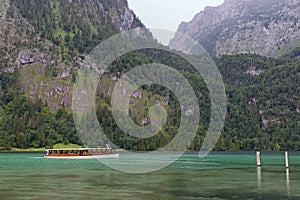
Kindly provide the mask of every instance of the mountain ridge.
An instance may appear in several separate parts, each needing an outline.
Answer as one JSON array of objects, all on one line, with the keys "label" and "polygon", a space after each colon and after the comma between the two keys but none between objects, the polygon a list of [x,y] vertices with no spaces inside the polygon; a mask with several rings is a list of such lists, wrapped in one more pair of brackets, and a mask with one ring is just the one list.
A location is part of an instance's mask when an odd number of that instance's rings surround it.
[{"label": "mountain ridge", "polygon": [[[300,44],[300,1],[296,0],[265,0],[261,1],[251,0],[226,0],[223,4],[217,7],[207,7],[199,13],[189,22],[182,22],[179,26],[177,32],[188,35],[198,42],[210,53],[220,55],[225,54],[256,53],[264,56],[273,57],[279,56],[285,53],[289,50]],[[170,41],[170,47],[175,49],[184,44],[180,37],[180,34],[176,34]]]}]

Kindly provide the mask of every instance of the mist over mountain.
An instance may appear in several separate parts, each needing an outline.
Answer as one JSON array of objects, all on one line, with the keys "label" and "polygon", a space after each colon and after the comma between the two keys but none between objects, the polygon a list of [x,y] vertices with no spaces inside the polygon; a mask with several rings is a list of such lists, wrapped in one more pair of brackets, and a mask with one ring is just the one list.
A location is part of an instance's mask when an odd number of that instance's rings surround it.
[{"label": "mist over mountain", "polygon": [[[191,22],[182,22],[178,28],[177,32],[185,34],[197,41],[210,53],[219,55],[224,54],[255,53],[266,56],[279,56],[300,45],[300,0],[226,0],[223,4],[217,7],[207,7],[193,18]],[[170,47],[175,49],[184,44],[178,33],[170,42]]]}]

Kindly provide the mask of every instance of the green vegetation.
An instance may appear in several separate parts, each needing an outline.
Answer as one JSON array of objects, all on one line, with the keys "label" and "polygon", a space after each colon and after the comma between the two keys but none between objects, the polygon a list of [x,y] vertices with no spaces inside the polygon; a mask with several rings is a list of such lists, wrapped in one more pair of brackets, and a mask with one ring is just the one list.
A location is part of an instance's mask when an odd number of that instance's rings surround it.
[{"label": "green vegetation", "polygon": [[30,148],[26,149],[16,148],[12,148],[8,151],[13,152],[44,152],[45,148],[43,147],[39,148]]},{"label": "green vegetation", "polygon": [[[11,4],[17,8],[22,17],[26,18],[35,28],[42,39],[46,39],[52,41],[56,46],[60,47],[63,59],[67,59],[71,60],[78,53],[87,53],[102,41],[119,32],[119,28],[114,24],[112,22],[120,17],[124,11],[126,1],[113,1],[101,0],[97,1],[93,0],[82,1],[56,0],[35,1],[35,0],[22,1],[16,0],[10,0]],[[143,26],[137,18],[134,18],[132,26],[135,27],[139,27]],[[123,8],[117,10],[115,8]]]},{"label": "green vegetation", "polygon": [[[67,145],[72,144],[81,146],[82,142],[77,135],[71,111],[63,107],[55,111],[49,105],[55,103],[37,97],[31,102],[25,94],[30,94],[30,88],[22,88],[26,80],[30,79],[35,86],[39,81],[52,82],[59,84],[68,84],[75,81],[77,70],[76,57],[83,61],[86,54],[103,40],[116,33],[120,30],[112,21],[117,21],[121,11],[115,8],[126,1],[110,1],[104,0],[74,1],[70,4],[68,0],[38,1],[31,0],[25,1],[11,0],[11,9],[8,13],[13,18],[15,13],[14,7],[34,27],[36,32],[29,33],[40,37],[41,43],[32,40],[33,46],[28,46],[21,40],[15,40],[15,49],[32,48],[37,44],[41,45],[51,43],[46,49],[53,62],[42,64],[38,63],[24,66],[20,69],[16,67],[13,73],[3,72],[2,69],[11,67],[6,59],[0,59],[0,150],[6,150],[55,148],[59,144]],[[277,59],[268,58],[257,55],[246,54],[216,57],[214,59],[223,77],[225,83],[227,96],[227,116],[224,129],[215,150],[253,150],[257,149],[270,150],[300,150],[300,98],[300,67],[299,48],[294,47],[287,55]],[[180,105],[175,95],[167,88],[157,85],[148,85],[138,88],[142,98],[132,98],[130,102],[130,114],[134,122],[142,126],[150,123],[144,119],[149,119],[149,108],[158,102],[163,102],[165,108],[168,113],[167,122],[159,134],[147,139],[138,139],[125,134],[118,127],[114,121],[111,111],[110,96],[116,82],[111,77],[119,78],[135,66],[148,63],[160,63],[171,66],[181,72],[190,83],[194,89],[197,96],[201,115],[197,136],[189,149],[194,150],[199,150],[207,131],[210,120],[210,106],[209,92],[201,76],[182,58],[164,51],[148,49],[141,51],[134,51],[118,59],[112,64],[100,83],[95,100],[96,104],[98,120],[108,138],[121,148],[141,151],[146,150],[154,150],[164,146],[171,141],[176,134],[180,123]],[[72,66],[71,77],[64,78],[59,80],[58,76],[62,71],[62,65]],[[142,26],[140,22],[135,17],[133,27]],[[19,26],[24,31],[19,35],[26,34],[26,27]],[[100,4],[103,5],[103,11],[99,12]],[[49,88],[39,88],[43,90]]]},{"label": "green vegetation", "polygon": [[[225,82],[228,101],[227,116],[224,129],[215,150],[254,150],[258,149],[271,150],[300,150],[300,118],[299,114],[300,102],[299,96],[300,92],[300,59],[283,58],[279,59],[270,59],[256,55],[244,54],[245,55],[225,56],[215,59]],[[154,150],[167,144],[176,135],[180,119],[179,103],[174,95],[166,88],[156,85],[143,86],[139,89],[143,98],[132,98],[130,105],[130,113],[133,120],[142,127],[142,120],[149,117],[149,107],[160,101],[166,100],[165,108],[168,112],[167,124],[159,134],[147,139],[138,139],[124,134],[114,122],[110,106],[110,95],[116,81],[110,79],[111,75],[119,77],[128,70],[137,65],[154,62],[161,62],[177,69],[187,78],[195,90],[198,97],[201,116],[198,135],[189,149],[198,151],[207,131],[210,115],[210,108],[209,93],[200,75],[194,72],[190,66],[183,60],[176,56],[154,50],[133,52],[120,58],[111,65],[108,72],[99,84],[96,103],[99,122],[109,139],[121,148],[137,150]],[[1,73],[1,88],[2,94],[1,105],[0,132],[1,136],[0,143],[1,149],[24,148],[38,148],[45,147],[50,148],[59,143],[69,144],[70,143],[82,145],[80,140],[76,134],[71,112],[63,108],[51,113],[47,103],[37,99],[35,103],[31,102],[18,90],[17,79],[17,71],[13,74]],[[251,74],[248,70],[253,70],[258,73]]]},{"label": "green vegetation", "polygon": [[42,102],[39,98],[34,102],[29,101],[28,98],[19,91],[18,86],[8,81],[13,80],[15,74],[11,75],[7,74],[3,75],[1,73],[2,87],[2,91],[4,91],[1,96],[1,105],[0,128],[0,148],[7,150],[14,148],[26,149],[29,148],[40,148],[42,147],[53,148],[53,145],[60,143],[68,144],[70,143],[81,144],[76,132],[71,112],[62,108],[52,113],[48,107],[47,102]]},{"label": "green vegetation", "polygon": [[[17,148],[11,148],[10,151],[13,152],[42,152],[47,148],[43,147],[39,147],[41,148],[29,148],[25,149]],[[66,144],[60,143],[62,144],[56,144],[52,147],[55,149],[68,148],[80,148],[84,147],[82,145],[74,144]]]},{"label": "green vegetation", "polygon": [[[299,113],[300,101],[299,97],[300,91],[300,59],[288,59],[284,57],[280,59],[271,59],[257,55],[243,54],[244,55],[224,56],[214,59],[222,75],[225,83],[227,95],[227,116],[224,129],[215,150],[255,150],[259,149],[268,150],[300,150],[300,118]],[[168,114],[167,124],[159,134],[151,138],[145,140],[127,136],[118,128],[114,121],[110,111],[110,98],[106,95],[108,89],[114,86],[104,87],[110,82],[107,78],[99,84],[99,97],[101,100],[98,105],[99,119],[105,132],[112,141],[119,146],[125,149],[144,150],[152,150],[157,147],[161,147],[170,142],[177,132],[180,114],[177,100],[166,88],[158,86],[142,87],[143,99],[132,99],[130,109],[132,118],[137,124],[142,125],[141,122],[145,116],[149,118],[148,113],[149,107],[154,104],[155,100],[168,99],[168,103],[166,107]],[[200,75],[195,73],[190,66],[179,58],[173,55],[169,55],[165,52],[148,51],[146,52],[135,52],[123,57],[122,61],[118,60],[110,69],[110,73],[116,75],[118,71],[125,72],[131,68],[136,63],[140,64],[152,62],[157,62],[172,66],[181,72],[189,81],[195,90],[198,97],[201,116],[198,134],[190,148],[192,150],[198,150],[203,140],[208,127],[210,114],[209,93]]]}]

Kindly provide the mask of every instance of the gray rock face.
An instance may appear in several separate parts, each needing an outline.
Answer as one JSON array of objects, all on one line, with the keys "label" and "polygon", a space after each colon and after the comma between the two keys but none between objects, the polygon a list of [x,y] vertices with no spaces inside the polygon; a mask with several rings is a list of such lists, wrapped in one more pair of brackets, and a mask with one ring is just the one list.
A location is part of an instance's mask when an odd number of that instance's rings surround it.
[{"label": "gray rock face", "polygon": [[[81,54],[73,48],[69,48],[64,36],[69,33],[73,34],[79,31],[72,24],[79,20],[83,22],[82,26],[88,27],[92,27],[94,36],[90,38],[102,38],[104,39],[113,33],[117,33],[138,27],[143,27],[142,23],[138,20],[133,12],[129,9],[127,0],[68,0],[64,1],[56,0],[35,1],[33,0],[23,3],[28,5],[34,5],[36,8],[45,6],[45,12],[54,16],[57,24],[61,24],[63,17],[62,13],[67,12],[69,17],[73,22],[69,22],[67,31],[62,27],[52,27],[44,21],[39,22],[40,26],[37,25],[33,19],[37,18],[36,13],[31,10],[23,10],[23,6],[16,6],[22,1],[14,0],[0,0],[0,73],[4,72],[8,72],[12,73],[15,69],[19,69],[20,79],[20,87],[29,98],[30,100],[34,101],[40,98],[48,103],[49,107],[53,110],[59,109],[63,106],[70,109],[72,104],[72,95],[73,79],[72,75],[76,74],[76,70],[82,67],[86,53]],[[43,38],[39,29],[42,25],[58,33],[56,39],[58,43],[53,42],[48,38]],[[47,28],[46,34],[52,34]],[[59,10],[63,5],[65,9]],[[45,5],[52,5],[54,8],[47,6]]]},{"label": "gray rock face", "polygon": [[[215,7],[208,7],[203,11],[196,15],[192,21],[187,23],[185,22],[181,23],[177,32],[190,36],[197,41],[209,52],[215,54],[255,53],[266,56],[277,56],[283,54],[289,49],[300,45],[300,0],[226,0],[221,6]],[[170,48],[178,49],[184,45],[180,34],[176,34],[174,38],[170,42]]]},{"label": "gray rock face", "polygon": [[23,50],[20,51],[19,54],[18,58],[16,62],[17,66],[22,66],[22,67],[27,65],[39,63],[45,63],[46,61],[46,54],[42,52],[39,51],[39,49],[34,48],[36,49],[30,49],[32,50],[27,49]]}]

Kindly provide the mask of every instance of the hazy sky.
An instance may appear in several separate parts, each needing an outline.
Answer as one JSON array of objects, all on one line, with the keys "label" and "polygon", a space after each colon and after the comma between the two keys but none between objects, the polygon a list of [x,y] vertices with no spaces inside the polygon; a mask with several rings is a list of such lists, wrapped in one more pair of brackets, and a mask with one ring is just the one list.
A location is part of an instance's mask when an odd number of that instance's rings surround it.
[{"label": "hazy sky", "polygon": [[[183,21],[190,21],[193,17],[207,6],[216,6],[222,4],[225,0],[128,0],[129,6],[141,20],[145,24],[147,28],[159,28],[169,30],[176,31],[179,25]],[[162,42],[165,43],[167,38],[171,37],[170,35],[165,38],[161,38]]]}]

